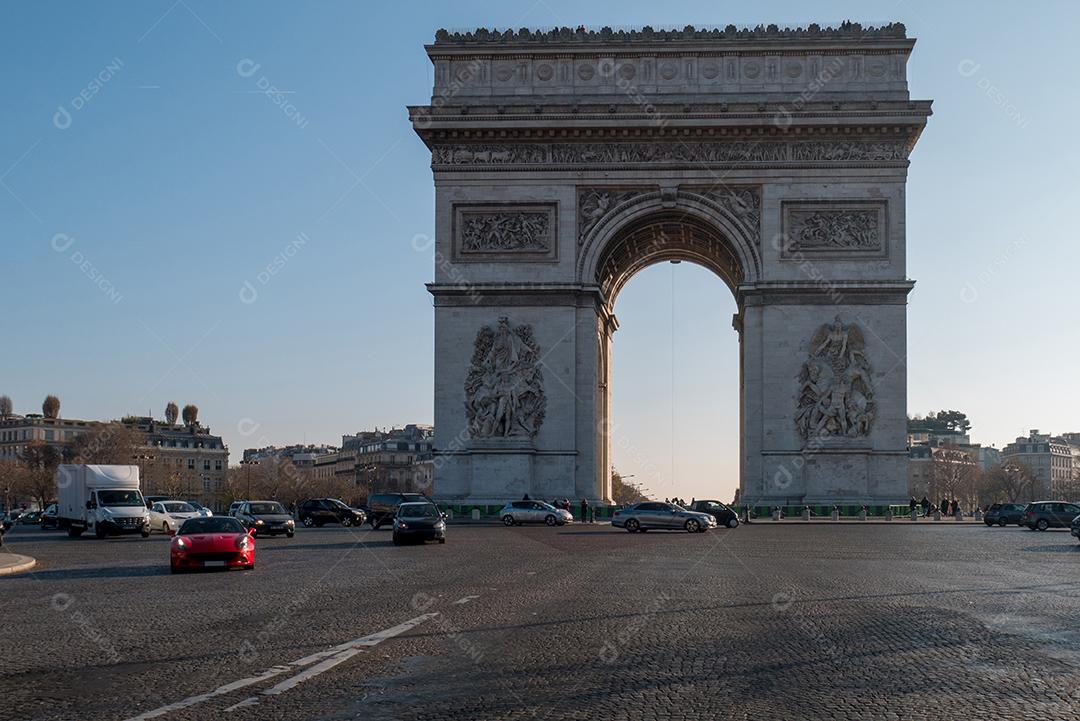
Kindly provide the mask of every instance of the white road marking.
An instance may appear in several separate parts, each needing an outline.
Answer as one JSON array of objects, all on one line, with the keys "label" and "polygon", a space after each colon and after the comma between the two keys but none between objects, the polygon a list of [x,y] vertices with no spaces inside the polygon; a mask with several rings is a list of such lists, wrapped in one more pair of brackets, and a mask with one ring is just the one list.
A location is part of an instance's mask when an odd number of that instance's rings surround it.
[{"label": "white road marking", "polygon": [[468,595],[451,603],[451,605],[462,605],[467,603],[480,597],[477,595]]},{"label": "white road marking", "polygon": [[[364,649],[375,646],[383,641],[405,632],[438,615],[434,612],[424,614],[391,628],[341,644],[330,649],[307,656],[284,665],[274,666],[260,674],[227,684],[207,693],[195,695],[188,698],[130,718],[125,721],[145,721],[165,715],[173,711],[182,710],[211,699],[273,678],[300,668],[313,666],[265,691],[264,695],[277,695],[347,660]],[[255,696],[240,702],[229,709],[255,705],[259,702]]]},{"label": "white road marking", "polygon": [[232,711],[248,706],[257,705],[258,701],[256,697],[250,697],[243,700],[225,709],[226,712]]}]

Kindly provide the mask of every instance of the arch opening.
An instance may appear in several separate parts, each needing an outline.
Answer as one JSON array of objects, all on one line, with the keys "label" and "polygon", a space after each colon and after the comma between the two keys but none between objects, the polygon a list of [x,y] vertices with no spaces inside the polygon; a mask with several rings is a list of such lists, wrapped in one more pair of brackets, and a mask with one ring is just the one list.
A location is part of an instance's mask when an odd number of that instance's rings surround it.
[{"label": "arch opening", "polygon": [[688,261],[709,269],[719,277],[734,295],[738,287],[746,278],[746,272],[738,253],[722,232],[706,220],[682,211],[672,210],[654,212],[632,221],[619,230],[603,249],[596,264],[595,282],[601,288],[608,310],[613,309],[619,293],[634,275],[646,267],[665,261]]}]

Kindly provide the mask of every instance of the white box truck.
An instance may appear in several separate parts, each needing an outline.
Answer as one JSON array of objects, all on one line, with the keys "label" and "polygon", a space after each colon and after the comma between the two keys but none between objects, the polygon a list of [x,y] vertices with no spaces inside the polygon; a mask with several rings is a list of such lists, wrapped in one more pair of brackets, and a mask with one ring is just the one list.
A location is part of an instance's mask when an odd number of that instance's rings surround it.
[{"label": "white box truck", "polygon": [[92,531],[99,539],[109,535],[141,533],[143,537],[149,536],[149,515],[140,487],[139,467],[132,465],[63,464],[57,467],[56,477],[59,527],[68,529],[69,536],[78,537],[85,531]]}]

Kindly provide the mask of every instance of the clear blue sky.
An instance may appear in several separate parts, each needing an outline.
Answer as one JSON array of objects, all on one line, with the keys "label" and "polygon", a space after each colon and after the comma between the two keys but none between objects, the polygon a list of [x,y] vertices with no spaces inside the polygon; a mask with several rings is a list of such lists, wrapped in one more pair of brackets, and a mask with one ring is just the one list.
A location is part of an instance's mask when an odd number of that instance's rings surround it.
[{"label": "clear blue sky", "polygon": [[[935,113],[913,156],[908,191],[909,276],[918,281],[909,310],[909,402],[912,413],[947,407],[969,412],[976,440],[1000,445],[1028,429],[1080,430],[1076,331],[1078,247],[1069,214],[1078,195],[1077,144],[1060,124],[1078,111],[1070,67],[1080,18],[1075,3],[806,2],[616,2],[228,2],[149,0],[142,2],[5,2],[0,25],[6,108],[0,142],[0,231],[5,285],[0,386],[21,413],[38,411],[45,393],[59,394],[67,417],[102,418],[162,411],[167,400],[200,405],[202,420],[226,437],[236,462],[244,446],[302,441],[337,443],[343,431],[432,419],[432,311],[423,283],[432,277],[431,252],[416,252],[412,238],[433,232],[433,192],[427,152],[408,126],[404,106],[430,97],[431,69],[422,47],[439,27],[805,23],[904,21],[918,41],[909,67],[912,96],[933,99]],[[652,267],[633,280],[619,300],[615,366],[616,463],[661,495],[729,497],[737,482],[737,346],[729,320],[735,303],[718,279],[686,263]],[[282,91],[277,104],[259,89],[269,85]]]}]

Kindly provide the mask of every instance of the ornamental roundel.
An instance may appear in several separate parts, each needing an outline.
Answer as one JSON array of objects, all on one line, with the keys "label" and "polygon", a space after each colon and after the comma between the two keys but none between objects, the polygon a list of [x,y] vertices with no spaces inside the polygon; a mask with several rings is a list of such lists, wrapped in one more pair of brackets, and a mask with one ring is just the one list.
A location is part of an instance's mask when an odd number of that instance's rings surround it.
[{"label": "ornamental roundel", "polygon": [[750,79],[755,79],[759,77],[761,73],[761,64],[756,61],[750,61],[745,64],[743,68],[744,76]]},{"label": "ornamental roundel", "polygon": [[661,77],[666,80],[671,80],[675,78],[678,72],[677,67],[674,63],[669,62],[661,66],[660,73]]},{"label": "ornamental roundel", "polygon": [[502,66],[497,69],[495,74],[497,79],[502,82],[509,81],[513,75],[513,71],[511,67],[507,66]]},{"label": "ornamental roundel", "polygon": [[631,63],[623,63],[618,70],[620,77],[626,80],[632,80],[636,74],[636,67]]},{"label": "ornamental roundel", "polygon": [[552,66],[548,64],[540,64],[536,71],[536,77],[540,80],[545,82],[551,80],[554,75],[554,70]]},{"label": "ornamental roundel", "polygon": [[795,62],[789,62],[785,68],[785,74],[790,78],[794,79],[799,77],[802,75],[803,69],[801,63]]},{"label": "ornamental roundel", "polygon": [[715,63],[710,62],[702,65],[700,73],[703,77],[709,80],[717,78],[720,72],[719,66]]},{"label": "ornamental roundel", "polygon": [[595,74],[595,69],[590,64],[582,64],[578,70],[578,77],[585,81],[591,80]]}]

